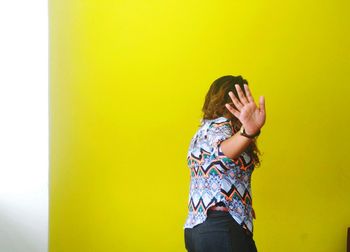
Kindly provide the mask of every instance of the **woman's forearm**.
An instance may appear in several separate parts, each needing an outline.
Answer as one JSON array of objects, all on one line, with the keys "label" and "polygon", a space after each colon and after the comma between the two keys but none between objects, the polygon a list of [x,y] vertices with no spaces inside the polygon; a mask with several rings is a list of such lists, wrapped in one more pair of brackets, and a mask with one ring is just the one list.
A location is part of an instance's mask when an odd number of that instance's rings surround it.
[{"label": "woman's forearm", "polygon": [[241,133],[237,132],[236,133],[222,142],[221,143],[221,149],[225,156],[230,157],[228,158],[234,159],[238,157],[248,146],[248,145],[254,140],[241,135],[239,134]]}]

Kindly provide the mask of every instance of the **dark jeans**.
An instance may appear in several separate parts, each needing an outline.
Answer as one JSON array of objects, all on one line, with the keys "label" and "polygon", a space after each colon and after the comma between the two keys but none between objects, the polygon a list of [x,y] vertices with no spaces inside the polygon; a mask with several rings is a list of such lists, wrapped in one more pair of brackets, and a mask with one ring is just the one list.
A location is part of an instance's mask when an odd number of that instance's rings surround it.
[{"label": "dark jeans", "polygon": [[209,210],[206,220],[202,223],[191,228],[185,228],[184,230],[185,246],[188,252],[258,252],[253,237],[247,234],[244,230],[235,220],[230,214],[229,212]]}]

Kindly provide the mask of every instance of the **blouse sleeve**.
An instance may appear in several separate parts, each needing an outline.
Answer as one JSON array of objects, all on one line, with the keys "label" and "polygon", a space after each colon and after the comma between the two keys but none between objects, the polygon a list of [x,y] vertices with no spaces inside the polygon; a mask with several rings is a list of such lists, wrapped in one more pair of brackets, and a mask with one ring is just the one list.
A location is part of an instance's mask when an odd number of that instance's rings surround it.
[{"label": "blouse sleeve", "polygon": [[229,120],[226,121],[213,123],[209,126],[207,134],[208,142],[211,147],[212,147],[212,151],[211,153],[214,157],[216,159],[221,157],[225,157],[221,149],[221,142],[232,136],[233,133],[232,126]]}]

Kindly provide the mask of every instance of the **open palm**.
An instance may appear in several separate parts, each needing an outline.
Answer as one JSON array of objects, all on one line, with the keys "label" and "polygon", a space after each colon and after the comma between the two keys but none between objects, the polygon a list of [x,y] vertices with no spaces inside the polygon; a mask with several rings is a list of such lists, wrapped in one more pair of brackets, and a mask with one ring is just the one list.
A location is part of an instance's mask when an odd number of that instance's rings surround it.
[{"label": "open palm", "polygon": [[264,97],[260,95],[259,104],[259,108],[257,107],[251,94],[247,84],[244,85],[246,97],[238,84],[235,85],[239,98],[238,100],[231,90],[229,93],[229,95],[236,108],[236,109],[226,103],[226,108],[237,118],[238,118],[244,127],[247,134],[253,134],[260,130],[260,129],[264,124],[266,119],[265,102]]}]

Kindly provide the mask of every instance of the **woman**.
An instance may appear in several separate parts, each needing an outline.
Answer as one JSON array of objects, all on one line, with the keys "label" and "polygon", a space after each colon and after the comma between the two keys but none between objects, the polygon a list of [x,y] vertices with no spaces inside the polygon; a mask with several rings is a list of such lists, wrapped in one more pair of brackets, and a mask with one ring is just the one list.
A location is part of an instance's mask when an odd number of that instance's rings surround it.
[{"label": "woman", "polygon": [[250,182],[253,169],[261,164],[258,157],[260,153],[256,145],[256,139],[266,119],[264,96],[260,97],[258,109],[248,87],[248,82],[240,76],[227,75],[216,79],[211,85],[206,97],[202,111],[204,115],[198,130],[192,138],[188,152],[187,160],[190,171],[190,190],[188,204],[188,215],[184,227],[185,246],[188,252],[256,252],[257,250],[253,236],[253,219],[255,215],[252,205],[251,190]]}]

